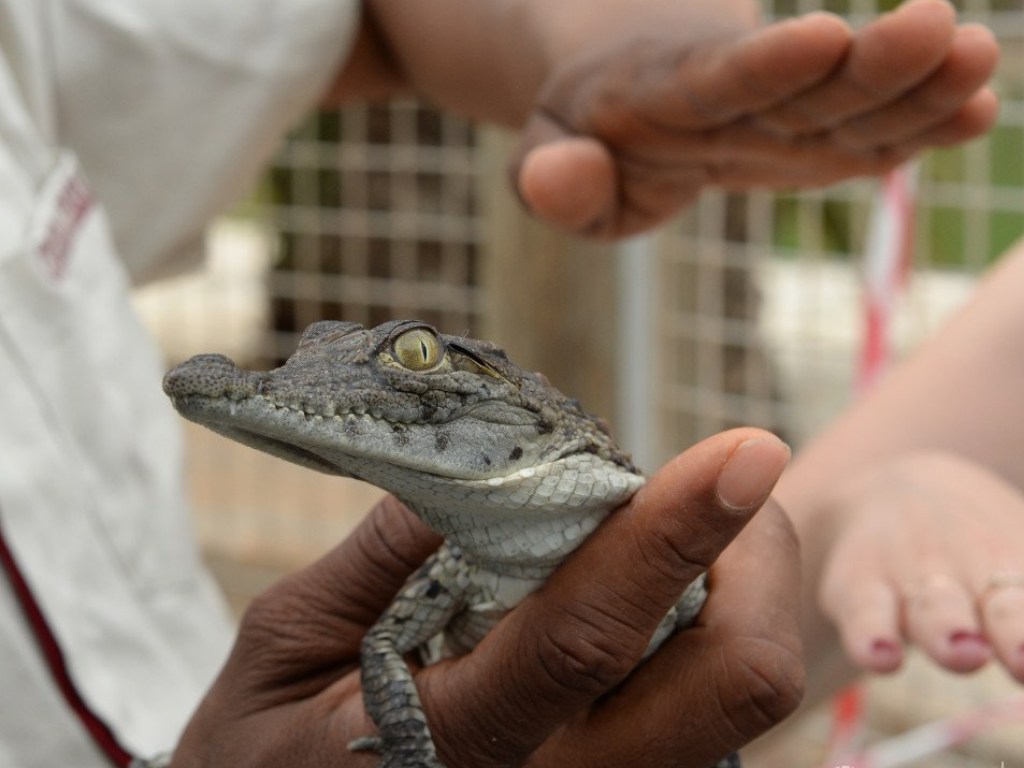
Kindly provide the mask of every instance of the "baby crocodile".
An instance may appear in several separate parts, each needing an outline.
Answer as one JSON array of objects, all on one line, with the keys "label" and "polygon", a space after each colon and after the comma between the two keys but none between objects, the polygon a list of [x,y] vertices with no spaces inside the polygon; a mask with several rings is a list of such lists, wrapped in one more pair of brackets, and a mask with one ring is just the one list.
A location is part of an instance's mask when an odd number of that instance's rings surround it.
[{"label": "baby crocodile", "polygon": [[[363,641],[361,670],[365,704],[380,734],[355,741],[350,747],[380,751],[382,768],[442,768],[404,654],[418,648],[426,661],[468,652],[499,619],[534,589],[616,508],[626,502],[645,480],[614,442],[605,423],[553,388],[542,375],[522,371],[494,344],[442,334],[423,322],[391,321],[370,330],[351,322],[318,321],[306,330],[294,355],[280,368],[267,372],[246,371],[222,355],[198,355],[167,373],[164,389],[181,415],[237,441],[321,472],[361,479],[394,494],[446,540],[436,553],[415,573]],[[647,651],[652,652],[675,628],[689,625],[699,611],[706,596],[703,577],[692,584],[662,622]],[[736,765],[733,757],[718,765]]]}]

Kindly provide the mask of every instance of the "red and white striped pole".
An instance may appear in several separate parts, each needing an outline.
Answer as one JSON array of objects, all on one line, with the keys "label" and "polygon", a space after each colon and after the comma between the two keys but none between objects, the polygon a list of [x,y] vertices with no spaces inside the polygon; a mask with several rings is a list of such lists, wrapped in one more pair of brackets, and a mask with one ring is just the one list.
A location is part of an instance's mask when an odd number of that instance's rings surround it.
[{"label": "red and white striped pole", "polygon": [[910,275],[913,257],[915,214],[916,166],[908,164],[891,171],[883,180],[880,194],[876,200],[872,210],[863,265],[864,330],[857,384],[859,393],[868,390],[884,372],[891,359],[893,340],[893,318]]},{"label": "red and white striped pole", "polygon": [[[856,374],[856,390],[860,395],[871,388],[883,374],[891,361],[893,344],[893,318],[909,277],[913,256],[915,213],[916,166],[906,164],[886,174],[872,208],[862,269],[863,329],[859,363]],[[828,758],[830,766],[842,765],[843,757],[857,752],[862,733],[865,705],[863,688],[854,683],[836,696],[833,703],[832,728],[829,739]]]}]

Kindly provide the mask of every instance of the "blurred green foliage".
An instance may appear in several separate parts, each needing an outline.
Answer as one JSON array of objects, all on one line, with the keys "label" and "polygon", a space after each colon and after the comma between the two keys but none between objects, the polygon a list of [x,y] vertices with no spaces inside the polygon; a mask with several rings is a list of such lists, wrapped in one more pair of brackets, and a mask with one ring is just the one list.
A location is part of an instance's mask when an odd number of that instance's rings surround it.
[{"label": "blurred green foliage", "polygon": [[[961,267],[991,262],[1024,233],[1024,128],[1004,125],[995,128],[982,142],[982,147],[971,146],[933,151],[923,158],[919,172],[919,198],[917,202],[917,238],[928,250],[922,257],[925,262],[942,267]],[[779,196],[775,204],[775,231],[773,245],[782,253],[793,253],[810,248],[837,259],[859,256],[863,249],[870,199],[832,196],[827,192],[812,198],[798,193]],[[972,170],[978,175],[978,159],[966,155],[980,151],[986,155],[989,185],[972,179]],[[967,252],[968,242],[984,249],[982,254]],[[809,198],[820,211],[812,215],[807,212]]]}]

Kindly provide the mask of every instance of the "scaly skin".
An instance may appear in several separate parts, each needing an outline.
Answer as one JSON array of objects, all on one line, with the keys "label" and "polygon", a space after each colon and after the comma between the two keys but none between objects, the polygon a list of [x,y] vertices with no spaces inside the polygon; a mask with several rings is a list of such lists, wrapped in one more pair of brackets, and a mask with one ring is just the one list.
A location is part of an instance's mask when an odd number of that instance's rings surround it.
[{"label": "scaly skin", "polygon": [[[163,388],[182,415],[242,443],[323,472],[362,479],[391,492],[447,540],[413,577],[362,642],[362,682],[366,707],[380,734],[355,741],[351,748],[378,750],[383,768],[442,768],[404,654],[418,649],[426,662],[469,651],[498,620],[536,587],[613,511],[641,486],[644,479],[612,439],[606,425],[549,385],[542,376],[520,370],[494,344],[440,334],[419,321],[395,321],[367,330],[357,324],[326,321],[308,327],[295,354],[281,368],[267,372],[244,371],[222,355],[198,355],[167,373]],[[651,640],[650,653],[676,628],[691,624],[706,597],[702,578],[689,587]],[[719,766],[737,765],[730,757]]]}]

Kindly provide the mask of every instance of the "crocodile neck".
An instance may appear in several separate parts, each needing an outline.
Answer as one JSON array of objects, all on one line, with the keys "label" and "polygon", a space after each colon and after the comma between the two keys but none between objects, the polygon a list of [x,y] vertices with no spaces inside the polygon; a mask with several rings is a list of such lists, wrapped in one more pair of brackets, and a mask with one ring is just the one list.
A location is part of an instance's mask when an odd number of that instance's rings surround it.
[{"label": "crocodile neck", "polygon": [[429,526],[444,536],[449,544],[457,545],[468,563],[495,573],[529,579],[543,579],[600,524],[608,514],[627,500],[644,483],[643,477],[605,460],[586,453],[527,469],[506,477],[470,481],[434,476],[373,462],[357,461],[352,464],[351,474],[375,485],[388,488]]}]

